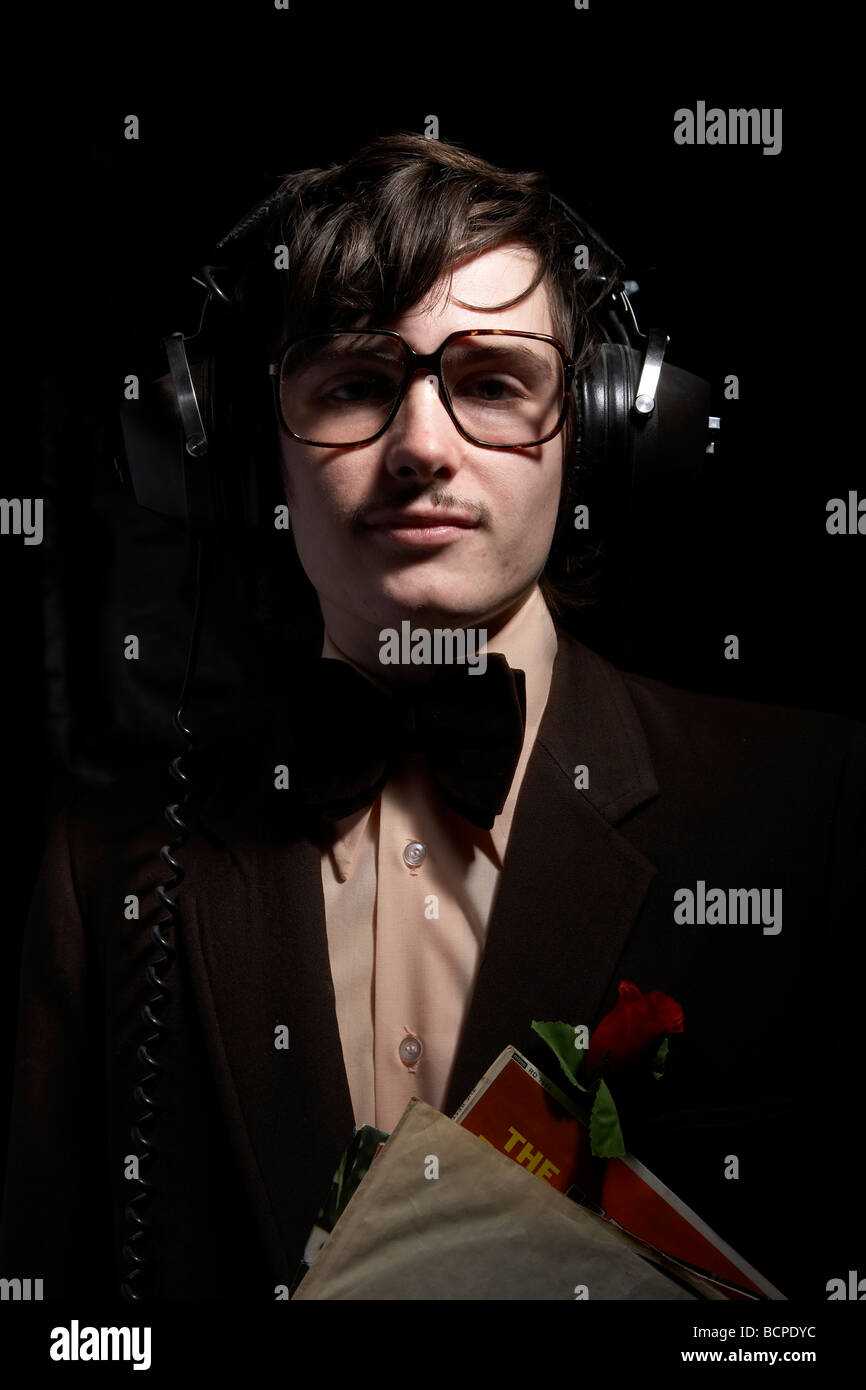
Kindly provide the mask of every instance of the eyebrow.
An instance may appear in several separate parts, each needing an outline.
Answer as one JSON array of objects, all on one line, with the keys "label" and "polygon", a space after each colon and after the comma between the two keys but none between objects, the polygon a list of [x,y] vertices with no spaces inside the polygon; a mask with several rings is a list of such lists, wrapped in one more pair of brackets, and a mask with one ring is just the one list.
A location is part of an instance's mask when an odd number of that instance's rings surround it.
[{"label": "eyebrow", "polygon": [[[464,344],[456,343],[452,344],[452,351],[467,354],[471,352],[505,350],[510,354],[519,356],[534,362],[541,361],[538,351],[526,346],[517,338],[504,342],[499,335],[481,340],[473,336]],[[301,362],[312,360],[323,360],[342,355],[343,350],[335,347],[333,343],[328,344],[310,353],[309,357],[301,358]],[[358,342],[355,350],[362,350],[371,357],[378,357],[387,361],[396,361],[396,355],[384,351],[379,344],[370,344],[366,346]],[[365,331],[360,331],[354,336],[351,330],[346,330],[346,336],[361,338],[365,337]],[[521,330],[503,330],[503,334],[513,331],[516,335]],[[471,329],[452,331],[471,333]],[[412,346],[403,339],[407,346]]]},{"label": "eyebrow", "polygon": [[[298,369],[304,366],[330,360],[341,357],[345,354],[345,348],[338,348],[332,342],[300,358],[297,364]],[[395,353],[388,353],[378,344],[371,344],[365,347],[359,344],[354,347],[354,351],[363,352],[364,356],[394,365],[402,366],[402,359]]]},{"label": "eyebrow", "polygon": [[511,356],[516,356],[530,361],[534,364],[540,364],[543,360],[537,351],[523,345],[519,340],[515,339],[505,343],[500,339],[485,339],[480,341],[476,338],[470,340],[464,345],[455,345],[462,353],[467,354],[473,350],[485,352],[505,351]]}]

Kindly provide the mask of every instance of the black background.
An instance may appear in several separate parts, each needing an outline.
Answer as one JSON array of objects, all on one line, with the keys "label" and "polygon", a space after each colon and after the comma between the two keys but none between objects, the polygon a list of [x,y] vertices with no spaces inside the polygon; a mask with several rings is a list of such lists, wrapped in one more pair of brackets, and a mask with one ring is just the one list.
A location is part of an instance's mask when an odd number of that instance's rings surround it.
[{"label": "black background", "polygon": [[[230,5],[39,11],[9,50],[7,72],[22,79],[9,122],[12,248],[7,254],[7,417],[24,425],[21,442],[4,450],[2,495],[46,498],[46,540],[39,547],[2,537],[3,587],[6,961],[0,1066],[5,1077],[11,1062],[18,948],[48,815],[74,777],[98,781],[154,752],[177,752],[170,719],[182,678],[191,617],[189,552],[177,534],[137,508],[118,480],[100,432],[146,345],[196,321],[188,280],[220,235],[291,169],[341,162],[375,134],[423,129],[428,114],[438,115],[440,136],[512,169],[537,169],[610,240],[642,287],[634,302],[642,328],[658,323],[671,334],[670,359],[711,380],[724,428],[698,501],[673,518],[649,514],[634,526],[624,601],[578,620],[574,630],[620,665],[692,689],[863,716],[865,695],[859,678],[862,538],[826,534],[826,501],[864,487],[861,451],[845,409],[857,382],[838,343],[851,274],[844,206],[844,55],[828,11],[799,20],[783,5],[624,5],[596,0],[582,13],[569,4],[362,5],[247,2]],[[674,111],[701,100],[709,106],[783,108],[783,149],[776,157],[756,147],[680,147],[673,141]],[[202,689],[230,688],[232,659],[213,628],[201,656]],[[130,677],[117,635],[148,625],[150,664]],[[729,372],[739,376],[740,400],[722,402],[721,386]],[[740,661],[724,660],[724,637],[739,635]],[[124,139],[124,116],[140,118],[140,140]]]}]

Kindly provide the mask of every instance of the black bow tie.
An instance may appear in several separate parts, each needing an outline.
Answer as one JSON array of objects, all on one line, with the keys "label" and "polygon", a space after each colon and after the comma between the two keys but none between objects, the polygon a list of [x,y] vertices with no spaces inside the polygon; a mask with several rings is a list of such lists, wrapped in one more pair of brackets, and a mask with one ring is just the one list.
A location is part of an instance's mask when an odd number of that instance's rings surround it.
[{"label": "black bow tie", "polygon": [[471,674],[468,665],[438,666],[428,682],[411,696],[385,694],[343,660],[323,658],[302,669],[295,712],[289,782],[306,804],[330,822],[351,814],[374,801],[384,787],[395,759],[405,752],[423,753],[439,792],[450,807],[481,828],[489,829],[505,804],[522,747],[525,724],[525,678],[522,670],[511,670],[504,656],[490,653],[485,672]]}]

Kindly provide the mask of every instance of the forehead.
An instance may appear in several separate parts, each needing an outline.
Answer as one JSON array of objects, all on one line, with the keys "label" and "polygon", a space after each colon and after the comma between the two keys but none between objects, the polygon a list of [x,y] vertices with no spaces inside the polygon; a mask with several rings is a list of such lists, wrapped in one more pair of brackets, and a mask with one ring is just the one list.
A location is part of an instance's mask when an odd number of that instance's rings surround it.
[{"label": "forehead", "polygon": [[[502,246],[480,253],[455,268],[449,294],[447,275],[439,280],[424,299],[382,327],[393,328],[402,333],[417,351],[431,351],[449,333],[461,328],[473,327],[508,328],[554,335],[554,329],[549,297],[544,283],[538,283],[530,294],[526,293],[538,273],[539,264],[536,255],[528,248],[520,246]],[[511,306],[504,308],[493,307],[503,304]]]}]

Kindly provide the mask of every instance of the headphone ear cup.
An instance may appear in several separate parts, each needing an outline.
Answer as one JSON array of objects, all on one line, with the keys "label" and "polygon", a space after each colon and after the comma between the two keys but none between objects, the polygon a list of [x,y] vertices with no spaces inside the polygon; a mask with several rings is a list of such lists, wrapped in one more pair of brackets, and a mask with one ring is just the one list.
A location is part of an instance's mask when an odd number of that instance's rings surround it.
[{"label": "headphone ear cup", "polygon": [[[226,513],[220,464],[220,430],[213,413],[213,361],[203,348],[196,359],[188,355],[185,342],[179,336],[175,351],[182,366],[184,400],[188,403],[186,417],[181,407],[178,382],[171,369],[143,383],[139,400],[123,402],[119,413],[127,468],[137,502],[162,516],[186,525],[192,534],[201,535],[214,529]],[[207,449],[192,455],[186,446],[191,417],[188,404],[194,395],[194,413],[200,417]],[[195,437],[201,438],[202,430],[195,427]]]},{"label": "headphone ear cup", "polygon": [[633,482],[636,436],[646,427],[647,418],[642,416],[636,428],[631,418],[640,365],[640,355],[635,349],[614,343],[604,343],[592,363],[580,376],[578,386],[579,412],[579,451],[582,464],[592,481],[592,491],[602,510],[601,530],[608,534],[615,519],[621,519],[630,503]]},{"label": "headphone ear cup", "polygon": [[180,349],[207,443],[207,451],[195,456],[188,453],[176,380],[169,370],[144,382],[139,400],[122,402],[120,414],[124,456],[137,503],[169,519],[185,524],[194,536],[273,524],[273,505],[285,499],[279,486],[272,404],[266,370],[255,371],[256,360],[245,350],[243,337],[223,329],[192,345],[181,339]]},{"label": "headphone ear cup", "polygon": [[122,443],[127,472],[137,504],[175,522],[186,523],[188,519],[185,440],[171,372],[165,371],[162,375],[143,380],[138,399],[122,401],[119,409]]},{"label": "headphone ear cup", "polygon": [[705,464],[711,386],[705,380],[668,363],[662,365],[655,397],[655,407],[650,415],[642,415],[633,407],[642,368],[642,354],[635,348],[606,342],[579,380],[580,429],[579,440],[581,460],[593,479],[595,493],[603,509],[602,528],[608,534],[626,522],[639,494],[651,487],[656,498],[700,476]]},{"label": "headphone ear cup", "polygon": [[[654,429],[641,437],[636,452],[636,478],[647,471],[661,475],[672,484],[694,478],[703,472],[705,466],[708,430],[711,402],[711,388],[708,381],[666,362],[662,367],[656,394],[656,408],[653,415]],[[645,469],[643,454],[651,445],[652,453]],[[657,460],[656,467],[652,467],[652,459]]]}]

